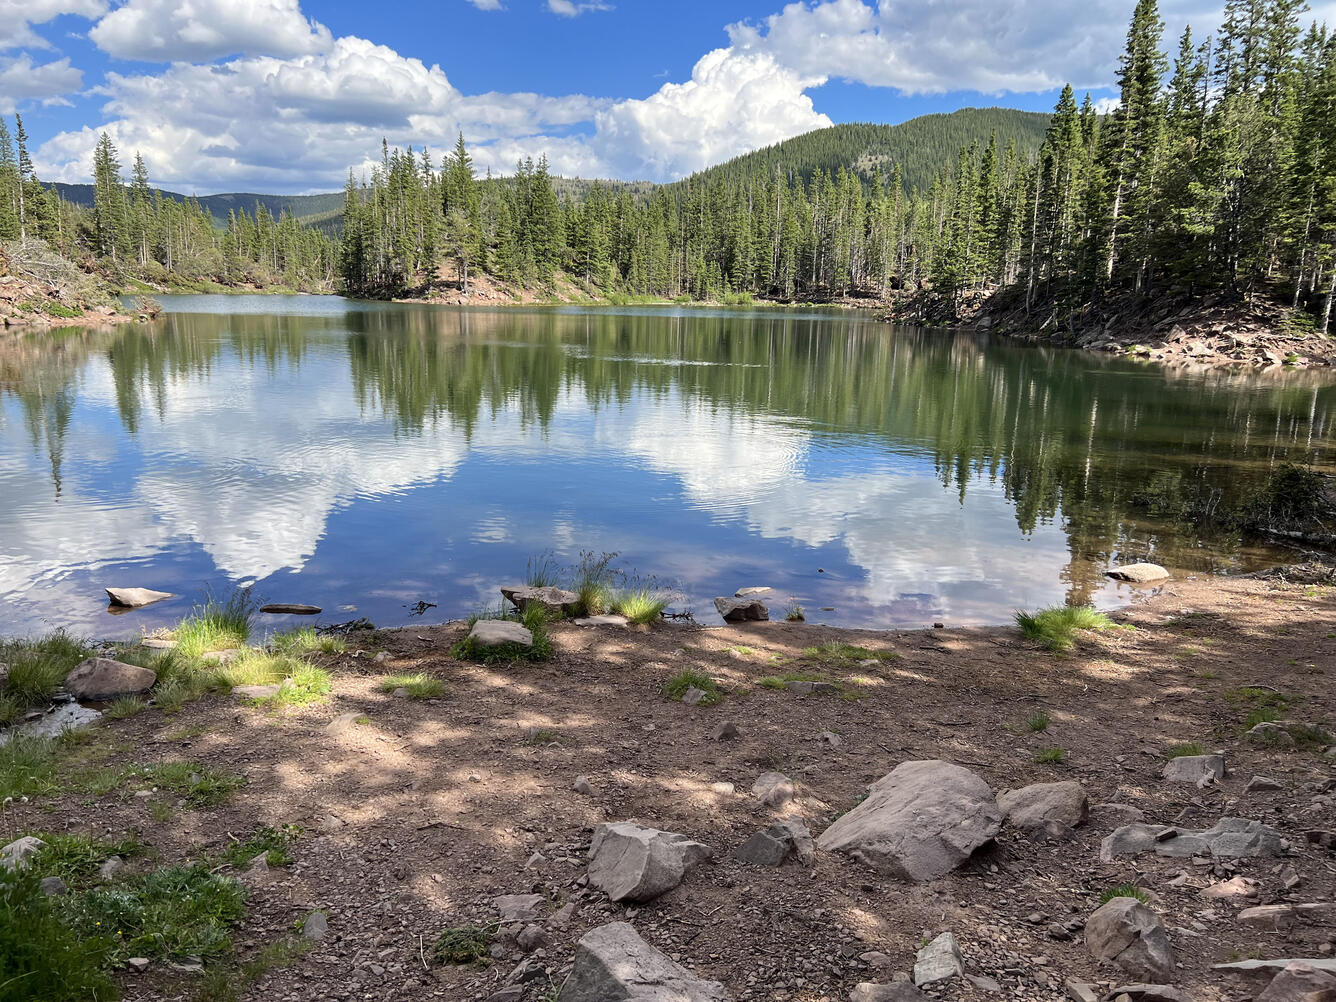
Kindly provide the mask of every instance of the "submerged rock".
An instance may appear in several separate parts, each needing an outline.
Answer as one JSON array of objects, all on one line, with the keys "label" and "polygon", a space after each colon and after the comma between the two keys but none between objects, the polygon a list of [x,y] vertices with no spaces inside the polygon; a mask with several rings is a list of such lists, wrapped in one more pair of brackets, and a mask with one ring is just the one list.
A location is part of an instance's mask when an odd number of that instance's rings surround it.
[{"label": "submerged rock", "polygon": [[137,608],[175,597],[172,594],[139,587],[122,588],[109,587],[105,589],[110,605],[127,608]]},{"label": "submerged rock", "polygon": [[818,839],[818,848],[849,854],[877,869],[916,883],[941,877],[965,862],[974,851],[992,840],[1001,827],[1001,812],[987,783],[966,768],[940,760],[904,762],[872,786],[867,799],[833,823]]},{"label": "submerged rock", "polygon": [[322,612],[322,608],[314,605],[287,603],[274,603],[261,606],[259,612],[268,614],[291,615],[317,615]]},{"label": "submerged rock", "polygon": [[613,922],[591,930],[578,942],[573,967],[557,996],[557,1002],[726,1002],[730,997],[722,984],[698,978],[642,939],[629,923]]},{"label": "submerged rock", "polygon": [[82,662],[69,672],[65,680],[65,687],[76,699],[96,701],[110,700],[123,696],[137,695],[151,689],[158,677],[152,670],[106,658],[94,657]]}]

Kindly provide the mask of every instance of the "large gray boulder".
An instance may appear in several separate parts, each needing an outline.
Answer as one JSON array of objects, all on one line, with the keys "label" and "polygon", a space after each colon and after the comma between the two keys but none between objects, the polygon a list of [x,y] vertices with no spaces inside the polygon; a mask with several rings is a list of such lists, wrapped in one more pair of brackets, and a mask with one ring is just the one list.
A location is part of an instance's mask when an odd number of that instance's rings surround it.
[{"label": "large gray boulder", "polygon": [[726,1002],[730,997],[722,984],[698,978],[642,939],[629,923],[613,922],[591,930],[578,942],[572,970],[557,996],[557,1002]]},{"label": "large gray boulder", "polygon": [[769,620],[769,609],[760,598],[753,597],[739,599],[726,597],[717,597],[714,601],[717,610],[725,622],[764,621]]},{"label": "large gray boulder", "polygon": [[1168,760],[1162,771],[1162,777],[1169,782],[1191,783],[1201,788],[1223,779],[1226,774],[1224,754],[1209,754],[1211,755],[1181,756]]},{"label": "large gray boulder", "polygon": [[1070,828],[1084,823],[1088,816],[1089,810],[1087,793],[1078,781],[1035,784],[1000,794],[996,800],[1005,820],[1014,827],[1027,831],[1042,828],[1049,822],[1055,822]]},{"label": "large gray boulder", "polygon": [[1170,577],[1169,571],[1160,565],[1144,562],[1114,568],[1106,572],[1108,577],[1121,581],[1142,584],[1158,581]]},{"label": "large gray boulder", "polygon": [[829,827],[816,842],[820,849],[848,854],[873,867],[906,880],[921,882],[940,877],[965,862],[974,851],[990,841],[1001,827],[1001,812],[988,785],[968,769],[940,760],[904,762],[872,786],[868,798]]},{"label": "large gray boulder", "polygon": [[1138,899],[1130,897],[1115,897],[1094,912],[1085,924],[1085,940],[1090,951],[1097,959],[1112,962],[1130,975],[1150,983],[1169,983],[1173,978],[1175,966],[1170,942],[1159,917]]},{"label": "large gray boulder", "polygon": [[469,636],[477,646],[484,647],[494,647],[512,643],[522,647],[533,647],[533,634],[520,623],[506,620],[480,620],[474,624]]},{"label": "large gray boulder", "polygon": [[1336,1002],[1336,977],[1303,961],[1294,961],[1284,968],[1256,998],[1256,1002]]},{"label": "large gray boulder", "polygon": [[119,697],[136,695],[145,692],[155,684],[157,676],[154,671],[110,659],[94,657],[82,662],[69,672],[65,680],[65,687],[76,699],[98,701],[112,700]]},{"label": "large gray boulder", "polygon": [[536,587],[528,586],[501,587],[501,595],[522,613],[530,604],[536,603],[549,612],[559,615],[570,613],[578,603],[579,597],[576,593],[553,586]]},{"label": "large gray boulder", "polygon": [[1167,826],[1136,823],[1119,827],[1101,843],[1101,860],[1107,863],[1120,856],[1136,855],[1150,850],[1165,858],[1185,858],[1200,855],[1210,855],[1217,858],[1268,857],[1284,856],[1286,849],[1285,842],[1278,831],[1259,822],[1235,817],[1221,818],[1211,829],[1197,831]]},{"label": "large gray boulder", "polygon": [[174,597],[173,594],[139,587],[123,588],[109,587],[105,589],[111,605],[124,608],[137,608]]},{"label": "large gray boulder", "polygon": [[612,901],[649,901],[678,886],[689,869],[713,856],[710,847],[679,834],[666,832],[629,822],[598,824],[591,842],[588,875],[590,885],[607,893]]}]

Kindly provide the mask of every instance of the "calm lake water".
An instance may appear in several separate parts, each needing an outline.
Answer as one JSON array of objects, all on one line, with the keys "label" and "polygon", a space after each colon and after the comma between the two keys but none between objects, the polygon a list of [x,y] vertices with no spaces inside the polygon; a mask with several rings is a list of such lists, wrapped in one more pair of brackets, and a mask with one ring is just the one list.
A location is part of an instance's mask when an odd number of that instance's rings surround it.
[{"label": "calm lake water", "polygon": [[[1253,489],[1274,465],[1292,459],[1333,467],[1335,389],[1317,374],[1187,374],[1120,359],[884,325],[851,313],[678,309],[461,309],[355,303],[333,297],[164,297],[167,312],[153,324],[0,339],[0,633],[29,633],[60,624],[97,637],[124,637],[177,620],[204,594],[249,584],[258,598],[323,605],[322,623],[367,616],[381,626],[410,622],[414,602],[435,602],[426,619],[456,618],[497,597],[497,586],[522,579],[529,557],[547,551],[568,565],[584,550],[620,552],[619,565],[672,584],[701,621],[717,622],[711,599],[742,586],[773,585],[778,616],[792,597],[815,622],[873,626],[1006,622],[1015,609],[1067,601],[1117,605],[1132,594],[1103,577],[1110,564],[1147,557],[1179,570],[1214,573],[1260,567],[1284,555],[1152,516],[1136,495],[1206,484],[1227,504]],[[182,598],[113,618],[106,610],[103,585],[138,585],[178,593]]]}]

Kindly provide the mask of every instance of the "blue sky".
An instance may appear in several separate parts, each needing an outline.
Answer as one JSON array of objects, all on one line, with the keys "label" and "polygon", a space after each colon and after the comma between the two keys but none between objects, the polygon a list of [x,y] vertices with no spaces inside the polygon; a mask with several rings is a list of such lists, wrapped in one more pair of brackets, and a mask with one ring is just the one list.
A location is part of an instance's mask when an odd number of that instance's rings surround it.
[{"label": "blue sky", "polygon": [[[398,146],[427,147],[436,160],[462,129],[480,167],[506,172],[520,156],[547,154],[558,174],[665,180],[809,130],[844,121],[897,122],[928,112],[991,104],[1047,111],[1066,80],[1107,102],[1132,0],[901,0],[673,0],[383,0],[376,4],[290,0],[0,0],[0,113],[22,112],[43,178],[86,181],[98,132],[109,131],[127,161],[139,150],[159,185],[201,193],[235,190],[293,193],[330,190],[378,156],[381,137]],[[1186,21],[1209,32],[1220,18],[1216,0],[1171,0],[1164,5],[1169,48]]]}]

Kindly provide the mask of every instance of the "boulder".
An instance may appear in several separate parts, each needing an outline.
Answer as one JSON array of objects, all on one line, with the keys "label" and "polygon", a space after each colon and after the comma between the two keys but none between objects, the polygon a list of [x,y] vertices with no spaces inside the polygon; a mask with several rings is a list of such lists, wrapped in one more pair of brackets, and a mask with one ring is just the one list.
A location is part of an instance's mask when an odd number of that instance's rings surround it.
[{"label": "boulder", "polygon": [[1166,826],[1136,823],[1120,827],[1104,839],[1101,846],[1101,860],[1108,863],[1118,856],[1133,855],[1149,851],[1166,858],[1183,858],[1199,855],[1210,855],[1220,859],[1262,856],[1277,857],[1285,854],[1286,846],[1279,832],[1259,822],[1225,816],[1210,829],[1195,831]]},{"label": "boulder", "polygon": [[996,799],[1005,821],[1024,831],[1043,828],[1046,822],[1055,822],[1068,827],[1075,827],[1086,821],[1089,811],[1088,800],[1085,790],[1078,781],[1033,784],[1017,790],[1003,792]]},{"label": "boulder", "polygon": [[793,782],[787,775],[777,772],[767,772],[758,777],[753,784],[752,792],[763,805],[773,808],[781,808],[794,799],[795,793]]},{"label": "boulder", "polygon": [[1181,756],[1170,759],[1162,769],[1162,778],[1169,782],[1189,783],[1200,787],[1204,787],[1224,778],[1226,774],[1224,754],[1210,754],[1208,755]]},{"label": "boulder", "polygon": [[139,587],[123,588],[110,587],[105,589],[111,605],[126,608],[137,608],[174,597],[172,594]]},{"label": "boulder", "polygon": [[1256,1002],[1336,1002],[1336,977],[1301,960],[1290,963],[1274,977],[1270,983],[1256,998]]},{"label": "boulder", "polygon": [[907,980],[885,984],[861,983],[855,986],[850,995],[850,1002],[926,1002],[928,997]]},{"label": "boulder", "polygon": [[67,887],[64,881],[58,876],[49,876],[41,879],[40,884],[40,889],[43,894],[47,896],[61,896],[67,893]]},{"label": "boulder", "polygon": [[1273,778],[1262,775],[1254,775],[1245,786],[1245,793],[1276,791],[1284,789],[1284,783]]},{"label": "boulder", "polygon": [[266,614],[287,615],[298,615],[309,616],[318,615],[322,612],[322,608],[314,605],[294,603],[273,603],[261,606],[259,611]]},{"label": "boulder", "polygon": [[779,866],[791,855],[796,855],[806,866],[814,860],[814,844],[809,830],[800,818],[789,818],[774,823],[764,830],[756,833],[733,851],[733,856],[741,861],[760,866]]},{"label": "boulder", "polygon": [[1156,913],[1134,897],[1115,897],[1094,912],[1085,923],[1085,944],[1097,959],[1113,962],[1128,974],[1152,983],[1166,983],[1174,976],[1175,966],[1171,946],[1163,925]]},{"label": "boulder", "polygon": [[520,623],[506,620],[493,620],[479,619],[474,625],[468,637],[479,647],[494,647],[509,644],[513,644],[523,647],[533,647],[533,637],[531,632]]},{"label": "boulder", "polygon": [[1257,724],[1245,733],[1245,737],[1250,743],[1267,746],[1290,747],[1294,745],[1295,741],[1289,730],[1290,721],[1265,721]]},{"label": "boulder", "polygon": [[34,836],[24,836],[0,848],[0,867],[17,870],[25,868],[29,863],[47,844]]},{"label": "boulder", "polygon": [[69,672],[64,683],[69,693],[79,700],[104,701],[145,692],[155,684],[157,677],[155,671],[106,658],[94,657],[82,662]]},{"label": "boulder", "polygon": [[726,597],[717,597],[714,601],[717,610],[725,622],[765,621],[769,620],[769,611],[766,605],[759,599],[754,597],[741,599],[737,599]]},{"label": "boulder", "polygon": [[688,870],[713,855],[711,848],[680,834],[666,832],[629,822],[598,824],[591,842],[588,875],[590,885],[605,892],[613,902],[625,900],[639,902],[651,900],[678,886]]},{"label": "boulder", "polygon": [[1170,577],[1170,573],[1162,566],[1151,563],[1142,562],[1118,567],[1106,572],[1107,576],[1115,580],[1141,584],[1158,581]]},{"label": "boulder", "polygon": [[970,770],[941,760],[905,761],[872,786],[867,799],[834,822],[816,842],[821,849],[849,854],[875,868],[910,881],[921,882],[940,877],[965,862],[973,852],[993,839],[1001,825],[1001,812],[987,784]]},{"label": "boulder", "polygon": [[727,1002],[729,996],[722,984],[698,978],[642,939],[629,923],[613,922],[590,930],[577,944],[573,967],[557,996],[557,1002]]},{"label": "boulder", "polygon": [[530,604],[536,603],[549,612],[559,615],[570,614],[580,599],[576,593],[553,586],[538,587],[524,586],[502,587],[500,590],[503,597],[522,613]]},{"label": "boulder", "polygon": [[964,972],[963,960],[956,940],[952,932],[943,932],[918,951],[914,967],[913,978],[914,984],[919,986],[931,984],[962,976]]}]

